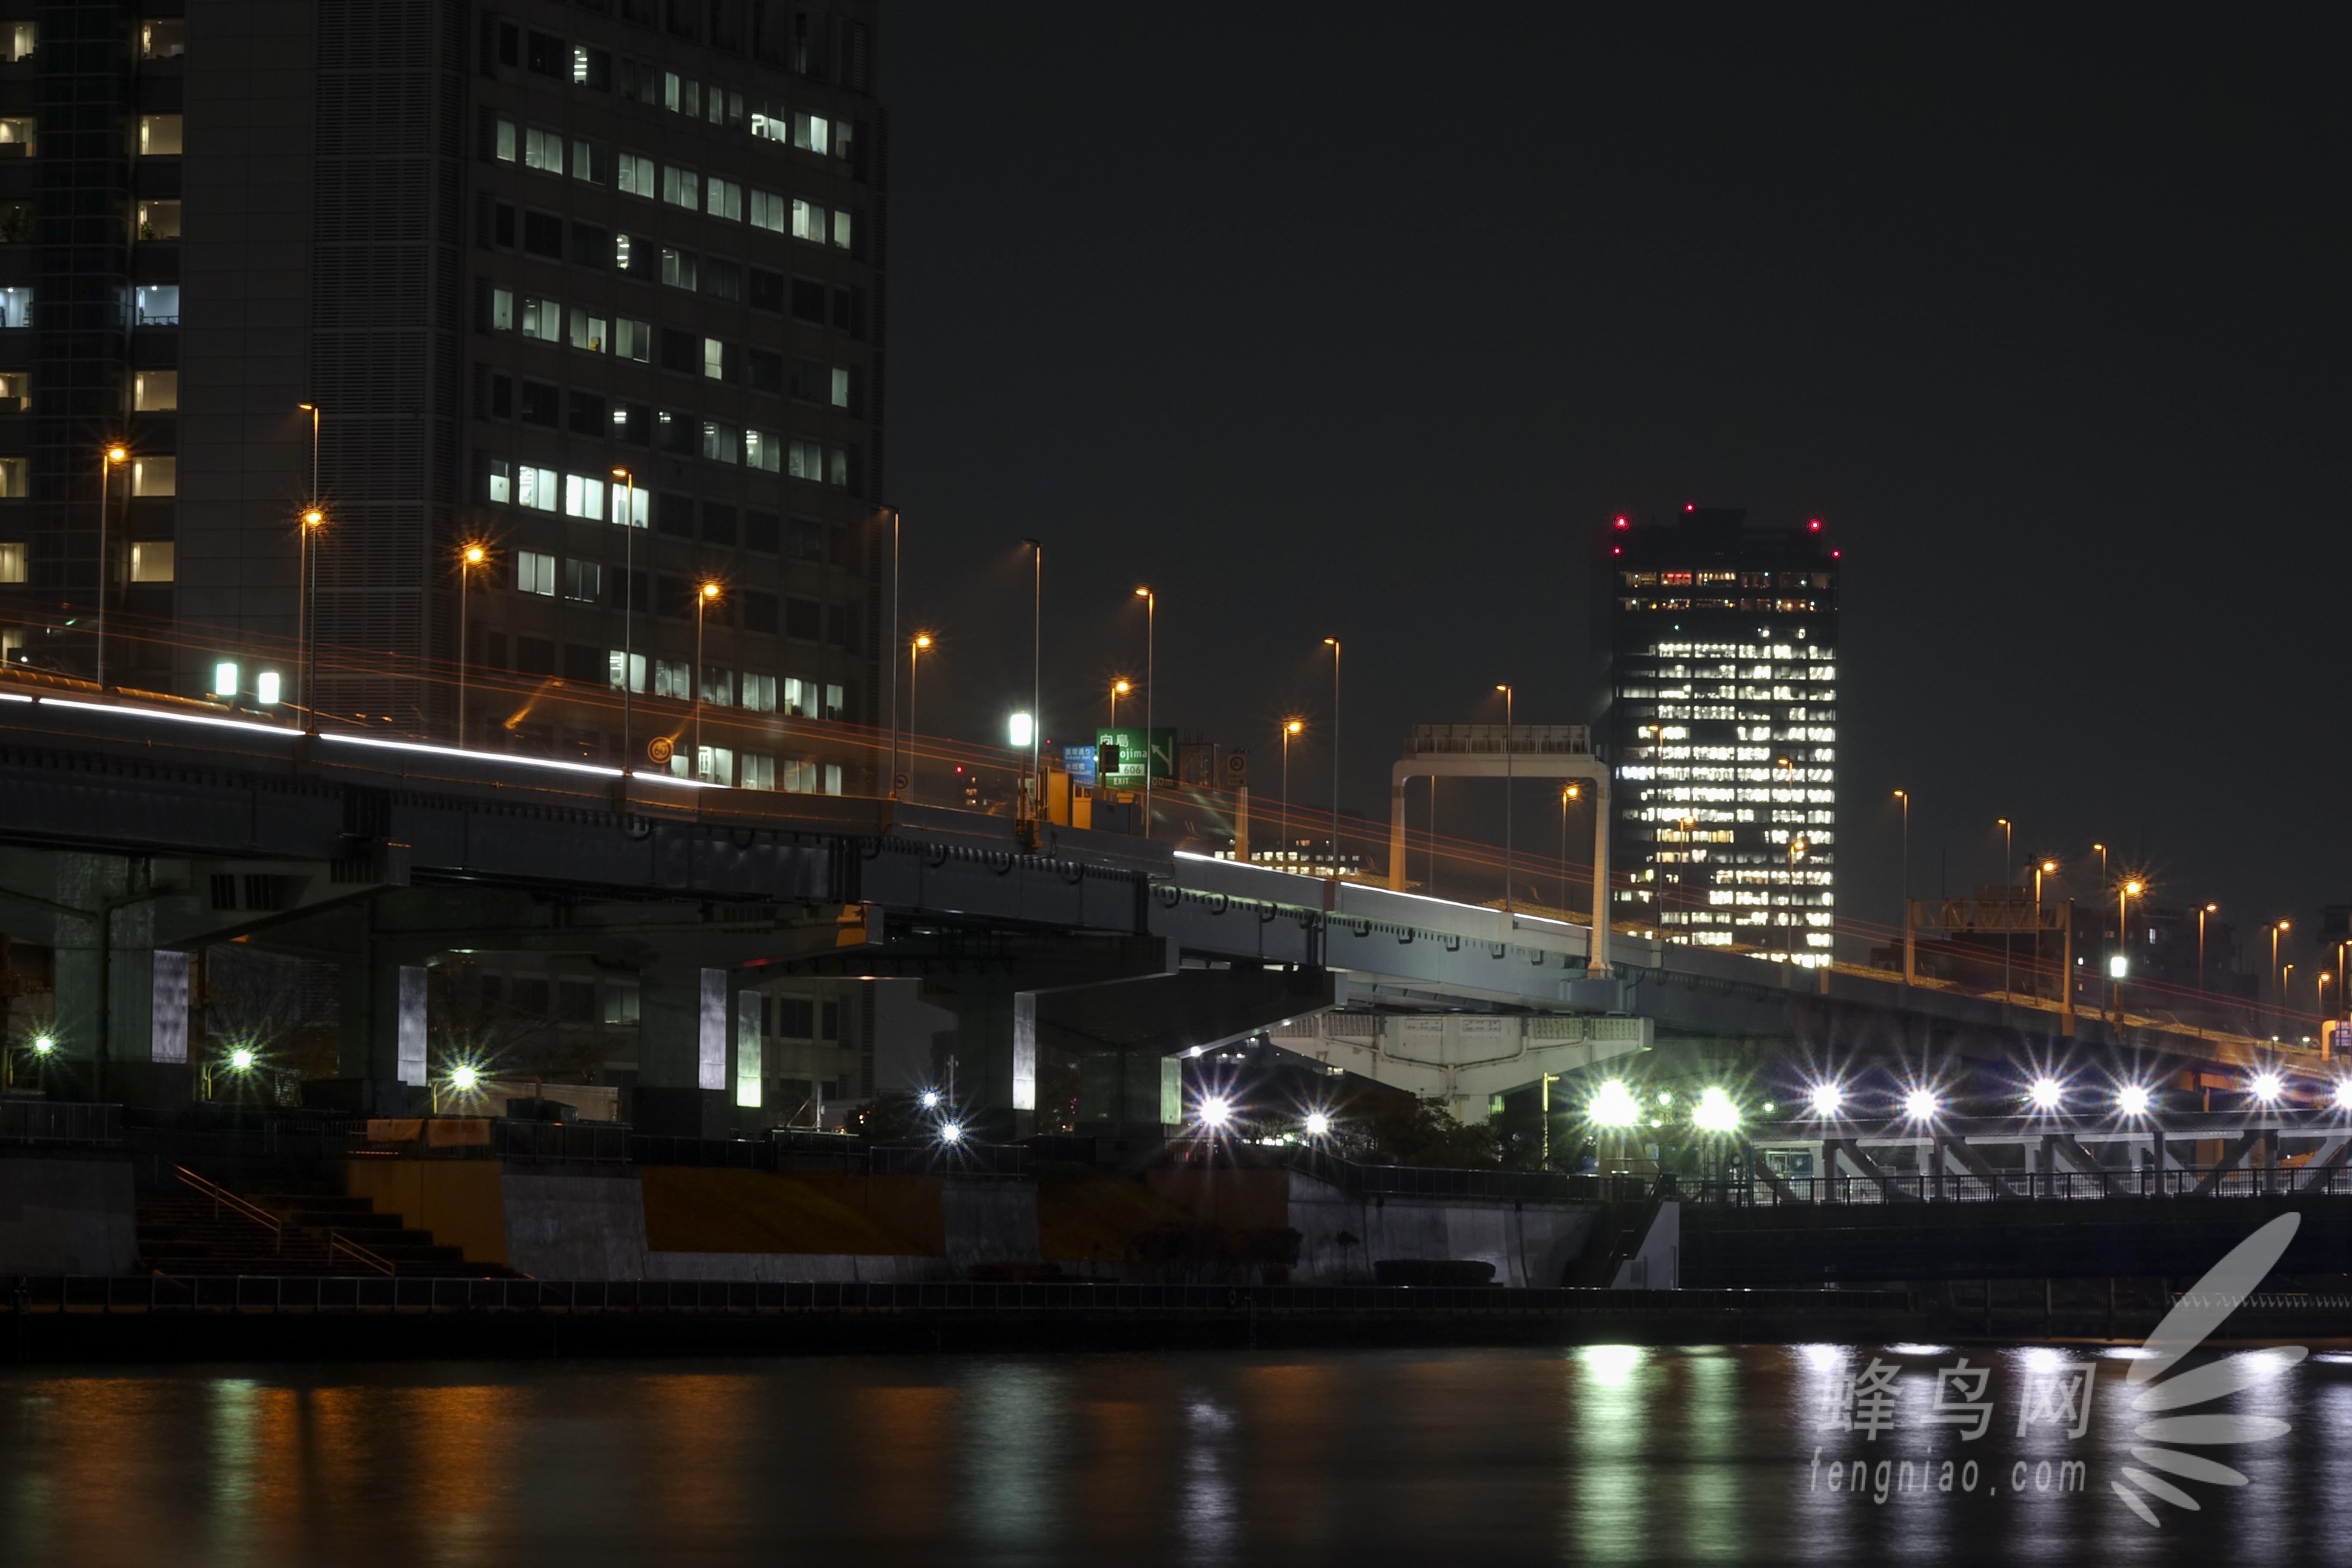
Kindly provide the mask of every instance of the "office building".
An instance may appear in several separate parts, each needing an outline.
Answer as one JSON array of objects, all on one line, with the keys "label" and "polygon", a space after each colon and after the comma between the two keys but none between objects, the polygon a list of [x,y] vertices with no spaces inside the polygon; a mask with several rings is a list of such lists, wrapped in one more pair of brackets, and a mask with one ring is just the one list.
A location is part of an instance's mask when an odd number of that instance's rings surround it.
[{"label": "office building", "polygon": [[[15,664],[222,701],[291,713],[314,701],[323,723],[455,740],[464,665],[467,744],[615,763],[660,738],[709,778],[753,787],[874,790],[876,757],[846,727],[884,721],[879,650],[888,532],[881,520],[885,124],[874,96],[874,5],[754,0],[311,0],[0,5],[0,641]],[[299,640],[306,616],[315,636],[316,685],[306,681]],[[321,512],[306,566],[301,515]],[[627,740],[616,687],[632,692]]]},{"label": "office building", "polygon": [[1839,556],[1816,521],[1770,527],[1749,522],[1743,510],[1692,508],[1661,522],[1619,518],[1599,531],[1595,547],[1596,627],[1603,636],[1604,699],[1595,732],[1605,740],[1612,773],[1614,917],[1680,942],[1748,951],[1813,965],[1834,952]]}]

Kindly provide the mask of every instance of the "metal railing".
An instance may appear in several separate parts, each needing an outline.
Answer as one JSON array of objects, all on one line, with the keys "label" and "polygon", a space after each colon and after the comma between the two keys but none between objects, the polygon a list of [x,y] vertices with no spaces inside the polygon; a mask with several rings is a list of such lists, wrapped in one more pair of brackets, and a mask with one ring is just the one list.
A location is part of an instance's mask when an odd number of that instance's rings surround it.
[{"label": "metal railing", "polygon": [[122,1142],[121,1107],[118,1105],[10,1099],[0,1101],[0,1142],[113,1145]]},{"label": "metal railing", "polygon": [[[224,1209],[271,1232],[274,1251],[282,1255],[287,1232],[298,1229],[263,1207],[183,1167],[174,1166],[175,1178],[213,1203],[216,1219]],[[323,1234],[331,1260],[340,1257],[388,1278],[396,1275],[395,1265],[380,1255],[341,1236],[335,1228],[328,1227]]]},{"label": "metal railing", "polygon": [[2336,1165],[2318,1169],[2196,1166],[2169,1169],[2119,1169],[2096,1173],[2002,1171],[1996,1179],[1968,1172],[1889,1171],[1883,1180],[1861,1174],[1677,1180],[1664,1194],[1696,1203],[1756,1206],[1825,1204],[2057,1202],[2148,1198],[2352,1195],[2352,1168]]},{"label": "metal railing", "polygon": [[771,1173],[929,1174],[943,1175],[1020,1175],[1027,1171],[1032,1156],[1024,1147],[966,1142],[952,1146],[931,1142],[914,1144],[867,1144],[848,1138],[814,1134],[754,1141],[636,1134],[628,1139],[628,1158],[637,1164],[749,1170]]},{"label": "metal railing", "polygon": [[1414,1196],[1573,1202],[1637,1201],[1651,1196],[1653,1183],[1645,1176],[1362,1164],[1310,1146],[1294,1145],[1281,1151],[1281,1162],[1286,1167],[1340,1188],[1351,1196]]},{"label": "metal railing", "polygon": [[961,1314],[1232,1317],[1244,1315],[1558,1317],[1655,1312],[1665,1308],[1703,1313],[1911,1311],[1915,1299],[1906,1291],[1774,1289],[1620,1290],[1569,1288],[1205,1285],[962,1282],[879,1283],[616,1280],[323,1276],[148,1276],[141,1277],[0,1277],[0,1309],[12,1301],[18,1312],[298,1312],[381,1315],[408,1313],[740,1316]]}]

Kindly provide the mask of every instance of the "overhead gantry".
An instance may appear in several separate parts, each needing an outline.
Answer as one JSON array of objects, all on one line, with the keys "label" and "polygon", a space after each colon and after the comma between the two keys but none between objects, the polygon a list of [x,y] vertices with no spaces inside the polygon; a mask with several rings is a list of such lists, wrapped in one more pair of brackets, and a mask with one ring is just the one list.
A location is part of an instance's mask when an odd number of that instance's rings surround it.
[{"label": "overhead gantry", "polygon": [[1592,752],[1587,725],[1416,725],[1409,738],[1404,756],[1393,765],[1388,883],[1391,890],[1404,891],[1406,859],[1406,785],[1413,777],[1471,777],[1510,781],[1518,777],[1580,781],[1591,785],[1594,838],[1591,883],[1591,936],[1588,956],[1588,973],[1598,978],[1610,973],[1608,907],[1610,816],[1609,769]]}]

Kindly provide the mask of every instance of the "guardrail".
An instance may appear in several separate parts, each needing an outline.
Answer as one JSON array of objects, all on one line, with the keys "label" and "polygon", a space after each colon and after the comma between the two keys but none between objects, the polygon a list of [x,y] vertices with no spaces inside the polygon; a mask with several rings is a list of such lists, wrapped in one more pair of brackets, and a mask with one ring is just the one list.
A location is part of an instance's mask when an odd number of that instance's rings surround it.
[{"label": "guardrail", "polygon": [[1031,1163],[1030,1152],[1021,1146],[981,1143],[865,1144],[833,1136],[751,1141],[636,1134],[629,1139],[628,1157],[637,1164],[751,1170],[770,1173],[831,1173],[859,1174],[1015,1175],[1025,1173]]},{"label": "guardrail", "polygon": [[1640,1201],[1653,1194],[1653,1182],[1645,1176],[1362,1164],[1310,1146],[1295,1145],[1283,1148],[1280,1160],[1288,1168],[1339,1187],[1352,1196],[1414,1196],[1573,1202]]},{"label": "guardrail", "polygon": [[99,1145],[114,1145],[122,1142],[121,1109],[120,1105],[11,1099],[0,1101],[0,1142]]},{"label": "guardrail", "polygon": [[295,1312],[383,1315],[394,1313],[736,1316],[999,1314],[1236,1316],[1574,1316],[1599,1312],[1908,1311],[1914,1298],[1904,1291],[1771,1289],[1623,1290],[1559,1288],[1343,1286],[1233,1286],[950,1282],[886,1284],[625,1280],[600,1281],[356,1277],[18,1277],[0,1279],[0,1305],[20,1312]]},{"label": "guardrail", "polygon": [[2066,1202],[2150,1198],[2352,1195],[2352,1168],[2334,1166],[2310,1171],[2283,1165],[2273,1172],[2259,1168],[2200,1166],[2158,1171],[2151,1169],[2054,1173],[2003,1172],[1998,1181],[1972,1173],[1947,1171],[1942,1175],[1908,1170],[1888,1173],[1885,1180],[1856,1174],[1812,1177],[1661,1181],[1658,1194],[1700,1204],[1770,1206],[1836,1204]]}]

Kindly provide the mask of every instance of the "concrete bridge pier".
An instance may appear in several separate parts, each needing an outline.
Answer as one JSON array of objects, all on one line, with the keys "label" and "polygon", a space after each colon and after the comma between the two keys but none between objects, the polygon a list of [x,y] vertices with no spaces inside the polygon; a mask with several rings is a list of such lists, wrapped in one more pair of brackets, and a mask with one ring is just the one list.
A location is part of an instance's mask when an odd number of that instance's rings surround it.
[{"label": "concrete bridge pier", "polygon": [[[0,932],[52,950],[52,989],[46,1011],[12,1007],[5,1042],[19,1082],[37,1082],[65,1095],[169,1104],[188,1100],[190,1007],[187,953],[157,946],[157,901],[185,890],[187,862],[75,852],[17,850],[0,855]],[[37,1037],[52,1043],[46,1054],[31,1048]]]}]

